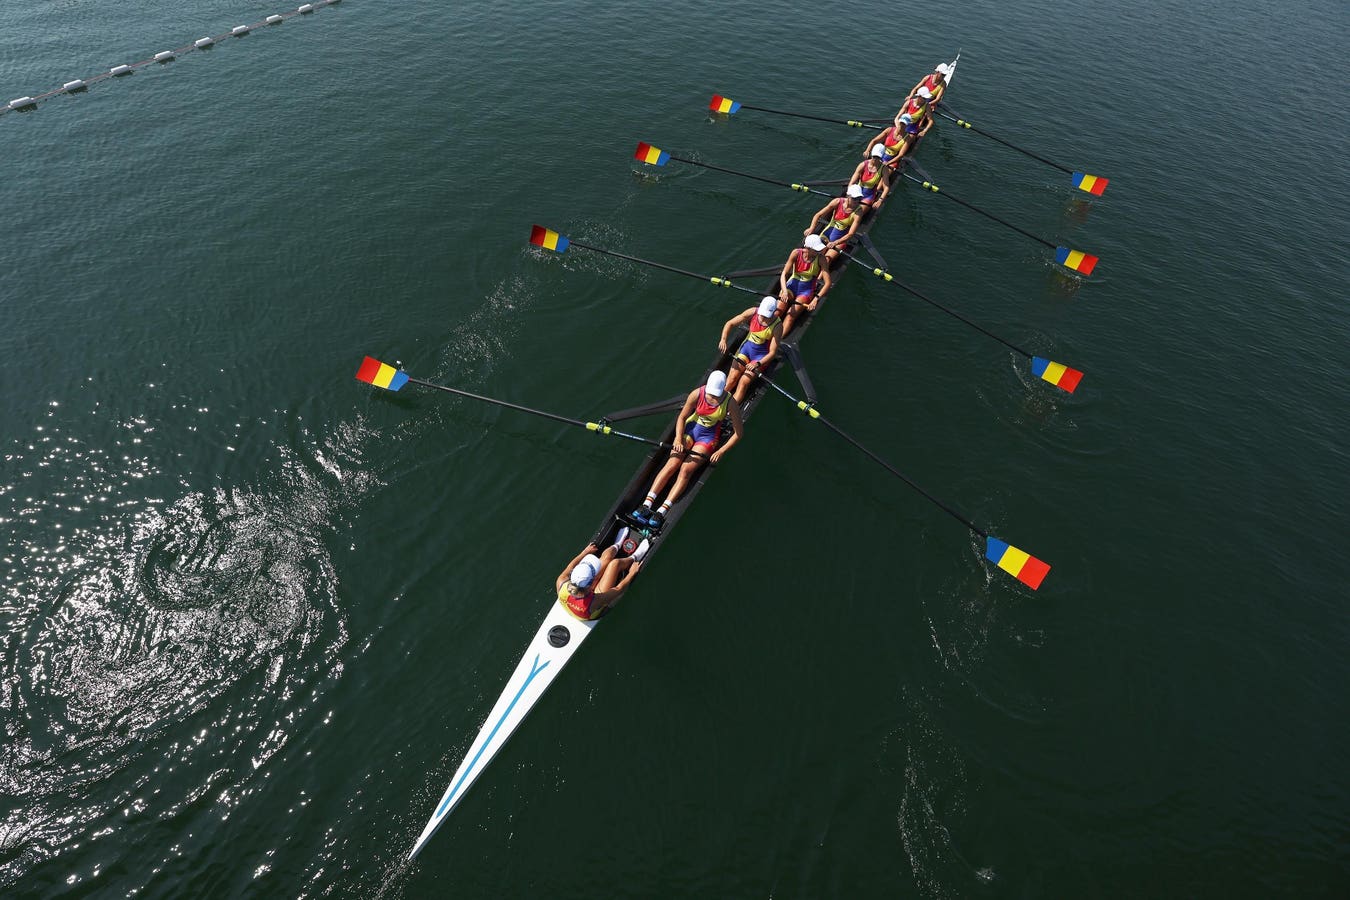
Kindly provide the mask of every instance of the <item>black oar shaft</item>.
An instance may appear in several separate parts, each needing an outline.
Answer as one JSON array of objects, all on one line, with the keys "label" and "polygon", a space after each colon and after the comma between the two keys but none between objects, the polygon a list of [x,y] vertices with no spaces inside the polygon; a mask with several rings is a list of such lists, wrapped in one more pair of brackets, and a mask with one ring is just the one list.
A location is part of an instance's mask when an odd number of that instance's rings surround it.
[{"label": "black oar shaft", "polygon": [[965,128],[971,130],[1007,147],[1044,163],[1065,173],[1073,174],[1073,170],[1014,144],[991,133],[980,129],[964,119],[954,115],[939,103],[939,114]]},{"label": "black oar shaft", "polygon": [[843,120],[793,112],[772,109],[741,103],[740,108],[764,112],[772,114],[842,125],[858,128],[865,127],[874,127],[871,123],[859,120]]},{"label": "black oar shaft", "polygon": [[715,276],[710,276],[630,255],[594,246],[572,239],[570,245],[592,251],[693,278],[713,284],[732,288],[747,293],[758,295],[761,292],[735,284],[728,279]]},{"label": "black oar shaft", "polygon": [[588,422],[473,393],[468,391],[434,383],[409,376],[408,382],[428,388],[511,409],[554,421],[580,427],[601,434],[615,436],[657,447],[669,447],[666,443],[631,434],[614,429],[603,422]]},{"label": "black oar shaft", "polygon": [[769,376],[760,375],[764,380],[779,393],[812,418],[817,420],[853,446],[973,532],[984,538],[988,537],[987,532],[942,500],[931,493],[845,432],[821,414],[812,405],[798,399],[777,384]]},{"label": "black oar shaft", "polygon": [[961,314],[906,284],[898,280],[884,269],[872,266],[850,254],[844,253],[849,259],[887,281],[894,284],[914,296],[938,309],[1027,358],[1034,358],[1032,354],[985,328]]},{"label": "black oar shaft", "polygon": [[1058,245],[1024,229],[998,216],[972,204],[940,188],[935,184],[901,170],[900,174],[907,179],[925,188],[1011,229],[1047,247],[1055,249]]},{"label": "black oar shaft", "polygon": [[815,190],[803,184],[787,182],[764,177],[672,155],[670,155],[670,159],[679,162],[750,179],[778,186],[788,187],[794,190],[826,197],[832,197],[836,195],[823,191]]}]

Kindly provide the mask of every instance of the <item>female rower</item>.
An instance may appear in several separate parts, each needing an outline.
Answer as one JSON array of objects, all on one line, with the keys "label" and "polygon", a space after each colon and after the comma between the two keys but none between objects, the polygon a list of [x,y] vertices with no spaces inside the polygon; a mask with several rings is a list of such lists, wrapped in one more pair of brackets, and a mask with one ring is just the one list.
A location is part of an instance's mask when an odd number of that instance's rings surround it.
[{"label": "female rower", "polygon": [[[657,530],[663,525],[666,515],[705,462],[715,465],[743,434],[743,422],[739,404],[726,391],[727,375],[715,369],[709,376],[705,385],[691,391],[676,418],[674,445],[668,460],[656,477],[641,506],[631,514],[631,519]],[[665,500],[657,510],[653,511],[653,505],[665,486],[679,472]],[[723,444],[726,418],[731,420],[732,431]]]},{"label": "female rower", "polygon": [[826,249],[825,255],[827,264],[832,262],[839,254],[840,250],[855,234],[866,212],[860,205],[862,194],[861,186],[849,184],[844,195],[830,201],[814,215],[803,236],[809,236],[814,232],[821,217],[826,216],[826,227],[822,235]]},{"label": "female rower", "polygon": [[732,393],[737,403],[742,402],[754,379],[769,366],[778,353],[778,332],[781,324],[777,316],[778,301],[775,297],[765,296],[757,308],[751,308],[728,320],[724,325],[718,347],[721,352],[727,352],[727,342],[730,331],[737,326],[748,322],[748,334],[733,359],[725,388]]},{"label": "female rower", "polygon": [[896,126],[902,125],[902,119],[908,121],[905,126],[906,132],[911,138],[925,136],[933,125],[932,107],[933,95],[927,87],[919,86],[911,97],[907,98],[897,115],[895,121]]},{"label": "female rower", "polygon": [[813,234],[806,237],[802,247],[796,248],[791,252],[780,273],[780,302],[785,305],[779,309],[783,319],[783,327],[780,337],[786,337],[802,308],[814,311],[830,286],[831,278],[828,267],[824,265],[820,253],[825,250],[824,240]]},{"label": "female rower", "polygon": [[873,145],[870,155],[856,167],[849,184],[859,186],[862,192],[861,203],[870,209],[878,209],[889,194],[890,186],[883,163],[883,158],[886,151],[882,144]]},{"label": "female rower", "polygon": [[906,102],[915,96],[921,88],[925,88],[931,93],[931,103],[934,107],[940,102],[952,70],[948,64],[942,63],[937,65],[934,71],[916,84],[906,97]]},{"label": "female rower", "polygon": [[556,586],[559,601],[577,618],[591,620],[601,617],[617,602],[641,567],[641,561],[649,545],[645,539],[630,556],[620,557],[620,548],[629,530],[625,528],[620,531],[615,544],[596,557],[598,549],[594,543],[588,545],[557,577]]},{"label": "female rower", "polygon": [[867,156],[875,155],[878,148],[882,151],[879,157],[883,164],[893,169],[908,150],[912,139],[908,131],[911,121],[908,116],[900,115],[892,126],[888,126],[869,143],[865,152]]}]

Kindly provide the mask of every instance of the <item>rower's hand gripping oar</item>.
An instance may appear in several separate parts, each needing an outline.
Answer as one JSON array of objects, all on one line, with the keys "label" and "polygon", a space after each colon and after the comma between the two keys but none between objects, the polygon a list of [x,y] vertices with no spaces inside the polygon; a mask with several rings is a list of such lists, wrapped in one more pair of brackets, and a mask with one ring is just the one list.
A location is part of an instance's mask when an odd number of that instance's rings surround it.
[{"label": "rower's hand gripping oar", "polygon": [[611,427],[605,419],[593,423],[559,415],[480,395],[459,389],[433,383],[409,376],[403,371],[366,355],[355,376],[357,380],[395,393],[409,383],[515,410],[551,420],[584,428],[598,435],[614,436],[660,448],[670,448],[670,444],[617,430]]},{"label": "rower's hand gripping oar", "polygon": [[797,399],[766,375],[760,375],[762,379],[809,417],[821,423],[976,534],[985,540],[985,557],[997,566],[1034,590],[1038,589],[1050,568],[1048,564],[990,534],[942,500],[935,496],[824,417],[815,407],[814,403]]},{"label": "rower's hand gripping oar", "polygon": [[[901,176],[927,190],[946,198],[1011,229],[1047,247],[1055,250],[1057,263],[1073,271],[1086,276],[1091,274],[1099,260],[1097,256],[1056,244],[1007,221],[998,216],[946,192],[933,182],[912,161],[908,167],[902,167],[898,171]],[[920,178],[910,173],[905,169],[909,167],[917,168],[925,177]]]},{"label": "rower's hand gripping oar", "polygon": [[892,283],[914,296],[962,322],[1030,360],[1033,374],[1045,381],[1069,393],[1074,392],[1083,378],[1083,372],[1046,358],[1037,356],[1021,348],[897,279],[883,267],[875,267],[844,250],[843,255],[855,263],[885,281]]},{"label": "rower's hand gripping oar", "polygon": [[878,127],[877,123],[852,119],[837,119],[793,112],[771,109],[742,103],[714,94],[711,99],[708,108],[711,112],[720,114],[733,115],[743,109],[751,110],[783,116],[843,125],[856,128],[869,128]]},{"label": "rower's hand gripping oar", "polygon": [[788,187],[792,190],[832,198],[838,195],[825,191],[816,190],[803,183],[785,182],[676,156],[644,142],[640,142],[637,146],[634,157],[637,161],[656,166],[665,166],[670,160],[783,187]]},{"label": "rower's hand gripping oar", "polygon": [[941,116],[953,122],[964,129],[970,130],[1063,172],[1071,175],[1074,187],[1082,191],[1098,196],[1103,194],[1109,182],[1108,178],[1089,174],[1071,169],[1023,148],[993,134],[976,127],[970,122],[962,118],[940,100],[936,105],[936,112]]},{"label": "rower's hand gripping oar", "polygon": [[593,246],[572,239],[539,225],[533,225],[530,239],[530,244],[562,254],[570,247],[576,247],[679,274],[716,285],[734,289],[761,297],[761,292],[733,283],[729,278],[720,276],[709,276],[626,254]]}]

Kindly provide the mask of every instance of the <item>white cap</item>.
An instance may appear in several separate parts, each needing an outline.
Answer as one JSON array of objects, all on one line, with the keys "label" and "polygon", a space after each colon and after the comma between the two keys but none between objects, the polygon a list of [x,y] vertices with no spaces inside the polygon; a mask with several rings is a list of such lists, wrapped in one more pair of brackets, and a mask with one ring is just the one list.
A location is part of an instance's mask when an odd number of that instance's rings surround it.
[{"label": "white cap", "polygon": [[569,576],[569,581],[578,588],[585,589],[591,585],[598,573],[599,559],[592,554],[588,554],[583,560],[574,567]]},{"label": "white cap", "polygon": [[951,66],[945,63],[940,63],[935,67],[935,72],[944,76],[948,76],[951,74],[952,70]]},{"label": "white cap", "polygon": [[916,91],[917,95],[923,99],[927,100],[932,98],[932,93],[926,86],[922,86]]},{"label": "white cap", "polygon": [[706,393],[711,396],[720,396],[724,393],[727,379],[726,374],[718,370],[714,370],[709,376],[706,383]]},{"label": "white cap", "polygon": [[863,194],[861,186],[855,183],[848,186],[846,191],[846,195],[851,198],[861,198]]},{"label": "white cap", "polygon": [[770,296],[765,296],[760,303],[757,312],[761,319],[770,318],[776,314],[778,301],[776,297]]},{"label": "white cap", "polygon": [[870,156],[879,158],[883,157],[886,152],[885,147],[879,143],[874,146]]},{"label": "white cap", "polygon": [[817,251],[823,251],[825,247],[824,241],[817,235],[813,234],[806,237],[804,244],[806,248]]},{"label": "white cap", "polygon": [[909,114],[903,114],[898,117],[898,121],[903,124],[908,125],[912,124],[913,120]]}]

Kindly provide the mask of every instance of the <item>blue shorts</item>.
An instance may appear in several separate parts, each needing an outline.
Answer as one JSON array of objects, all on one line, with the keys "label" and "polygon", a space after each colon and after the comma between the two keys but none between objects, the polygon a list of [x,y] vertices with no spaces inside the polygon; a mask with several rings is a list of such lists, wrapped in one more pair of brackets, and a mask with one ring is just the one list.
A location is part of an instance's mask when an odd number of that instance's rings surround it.
[{"label": "blue shorts", "polygon": [[823,235],[823,238],[827,243],[835,241],[847,234],[847,230],[842,230],[831,226]]},{"label": "blue shorts", "polygon": [[759,343],[747,339],[742,344],[737,353],[737,357],[748,363],[758,362],[768,355],[769,347],[769,342]]},{"label": "blue shorts", "polygon": [[814,294],[816,289],[816,280],[804,281],[793,278],[786,281],[786,287],[795,297],[800,298],[804,296],[810,296]]},{"label": "blue shorts", "polygon": [[696,422],[686,425],[685,436],[693,442],[692,450],[706,456],[711,454],[712,450],[715,449],[720,439],[721,428],[720,424],[710,427],[703,426]]},{"label": "blue shorts", "polygon": [[869,203],[876,199],[879,194],[879,188],[875,187],[870,188],[860,184],[863,202]]}]

